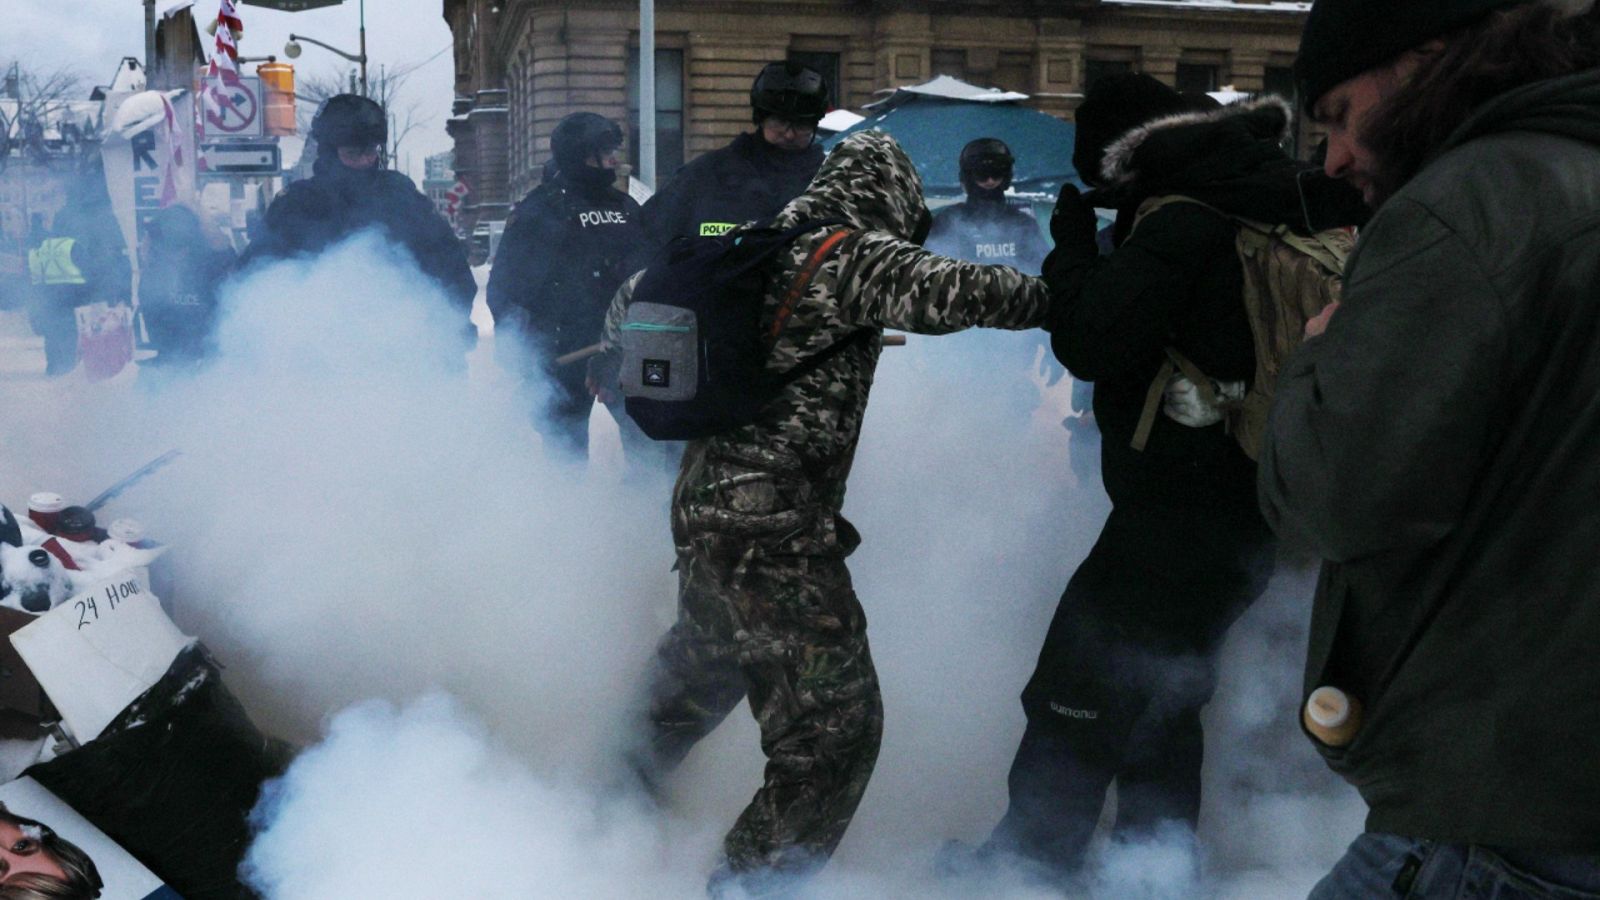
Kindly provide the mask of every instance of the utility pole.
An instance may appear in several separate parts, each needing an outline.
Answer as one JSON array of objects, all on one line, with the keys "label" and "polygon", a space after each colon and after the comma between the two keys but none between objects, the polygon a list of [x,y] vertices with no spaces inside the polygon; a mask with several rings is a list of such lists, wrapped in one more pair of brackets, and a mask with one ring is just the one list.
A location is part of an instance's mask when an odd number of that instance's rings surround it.
[{"label": "utility pole", "polygon": [[155,68],[155,26],[155,0],[143,0],[145,23],[145,53],[143,62],[147,79],[151,78]]},{"label": "utility pole", "polygon": [[656,79],[654,5],[653,0],[640,0],[640,55],[639,59],[640,111],[640,180],[654,192],[657,185]]},{"label": "utility pole", "polygon": [[360,0],[359,9],[359,56],[361,68],[361,95],[365,97],[369,96],[367,74],[367,53],[364,8],[364,0]]}]

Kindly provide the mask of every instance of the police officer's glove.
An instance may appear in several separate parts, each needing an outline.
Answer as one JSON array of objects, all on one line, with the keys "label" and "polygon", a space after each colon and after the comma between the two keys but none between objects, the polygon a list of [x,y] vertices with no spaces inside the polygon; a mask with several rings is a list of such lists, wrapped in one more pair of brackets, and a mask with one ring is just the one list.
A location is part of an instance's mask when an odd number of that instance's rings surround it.
[{"label": "police officer's glove", "polygon": [[1093,208],[1084,198],[1076,186],[1067,182],[1061,189],[1050,222],[1050,233],[1057,249],[1074,256],[1085,254],[1092,256],[1097,254],[1097,243],[1098,221]]}]

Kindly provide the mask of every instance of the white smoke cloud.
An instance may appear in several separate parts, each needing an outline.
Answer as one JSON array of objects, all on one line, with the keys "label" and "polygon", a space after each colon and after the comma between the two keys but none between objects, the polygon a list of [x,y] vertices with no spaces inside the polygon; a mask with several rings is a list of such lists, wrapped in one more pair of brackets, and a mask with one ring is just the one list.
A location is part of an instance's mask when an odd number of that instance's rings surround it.
[{"label": "white smoke cloud", "polygon": [[[174,445],[186,456],[113,505],[171,544],[176,616],[228,665],[227,680],[267,730],[313,745],[262,809],[252,875],[269,897],[700,896],[723,832],[760,782],[758,735],[743,706],[693,754],[669,787],[666,812],[650,812],[608,795],[610,750],[633,704],[651,648],[674,614],[666,477],[625,487],[607,467],[578,468],[546,460],[526,416],[531,402],[478,350],[459,372],[455,319],[417,273],[369,239],[354,240],[312,265],[286,264],[258,274],[229,294],[218,363],[208,372],[147,389],[126,376],[103,386],[0,375],[12,427],[0,436],[0,496],[14,503],[43,488],[81,499]],[[887,723],[876,775],[833,863],[806,890],[808,897],[1048,896],[1017,878],[939,882],[932,856],[947,838],[981,842],[1005,808],[1004,776],[1024,724],[1018,698],[1063,585],[1096,536],[1107,505],[1097,486],[1072,487],[1061,421],[1067,382],[1048,387],[1033,368],[1039,336],[984,333],[925,340],[884,354],[845,510],[866,540],[851,562],[883,688]],[[1208,723],[1208,790],[1199,838],[1213,893],[1234,898],[1302,894],[1359,830],[1359,804],[1325,772],[1293,724],[1309,586],[1288,576],[1235,628]],[[1105,850],[1091,888],[1097,896],[1193,896],[1193,855],[1179,842]]]}]

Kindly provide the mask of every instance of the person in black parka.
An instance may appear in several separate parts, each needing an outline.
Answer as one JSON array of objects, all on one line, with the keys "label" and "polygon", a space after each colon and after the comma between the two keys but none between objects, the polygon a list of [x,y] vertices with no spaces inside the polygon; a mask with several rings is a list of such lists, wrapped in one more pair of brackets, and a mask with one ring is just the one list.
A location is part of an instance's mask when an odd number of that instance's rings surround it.
[{"label": "person in black parka", "polygon": [[1009,147],[997,138],[981,138],[966,144],[959,157],[960,179],[966,194],[966,200],[940,210],[936,215],[925,246],[932,252],[975,263],[1008,265],[1027,274],[1036,274],[1050,247],[1033,215],[1024,207],[1010,205],[1005,194],[1013,179],[1015,160]]},{"label": "person in black parka", "polygon": [[312,178],[292,183],[266,210],[260,233],[241,258],[242,271],[266,260],[314,256],[365,228],[379,228],[386,238],[403,247],[423,273],[429,276],[461,314],[463,347],[469,350],[476,334],[468,319],[477,289],[462,245],[433,204],[403,173],[377,167],[381,150],[387,139],[387,119],[382,107],[370,99],[350,94],[329,97],[313,122],[311,134],[318,148]]},{"label": "person in black parka", "polygon": [[690,235],[718,236],[743,223],[772,217],[806,188],[821,164],[825,153],[815,142],[816,125],[827,112],[829,93],[826,81],[818,72],[793,62],[773,62],[764,67],[753,84],[750,96],[754,131],[738,135],[729,145],[705,154],[685,166],[643,206],[642,221],[653,248],[662,246],[675,237]]},{"label": "person in black parka", "polygon": [[[1228,627],[1263,592],[1273,567],[1275,542],[1255,503],[1255,465],[1221,423],[1193,426],[1159,414],[1142,451],[1130,446],[1152,385],[1171,346],[1216,380],[1246,382],[1254,375],[1253,338],[1242,296],[1244,279],[1233,220],[1190,202],[1161,206],[1132,228],[1136,212],[1146,199],[1180,193],[1224,213],[1312,232],[1359,219],[1358,197],[1289,158],[1280,147],[1293,116],[1275,97],[1203,112],[1157,80],[1143,74],[1102,79],[1078,109],[1077,169],[1097,191],[1087,199],[1065,186],[1051,222],[1056,246],[1043,268],[1054,299],[1052,342],[1056,355],[1075,377],[1094,383],[1093,413],[1102,433],[1102,478],[1113,508],[1099,538],[1065,590],[1022,698],[1028,724],[1009,774],[1009,808],[980,854],[1019,855],[1057,881],[1078,873],[1112,781],[1119,787],[1115,838],[1134,841],[1194,828],[1199,814],[1203,741],[1200,714],[1215,688],[1217,652]],[[1108,257],[1098,254],[1094,206],[1118,210],[1117,247]]]},{"label": "person in black parka", "polygon": [[[599,342],[606,311],[619,285],[642,264],[643,233],[639,225],[639,206],[629,195],[614,186],[622,131],[615,123],[588,111],[565,116],[551,135],[552,163],[546,178],[515,207],[499,245],[487,289],[488,306],[496,322],[497,338],[525,343],[555,392],[543,419],[556,442],[568,453],[586,454],[589,417],[594,398],[586,382],[587,365],[580,361],[557,367],[555,358]],[[616,414],[626,437],[631,422],[617,409]]]}]

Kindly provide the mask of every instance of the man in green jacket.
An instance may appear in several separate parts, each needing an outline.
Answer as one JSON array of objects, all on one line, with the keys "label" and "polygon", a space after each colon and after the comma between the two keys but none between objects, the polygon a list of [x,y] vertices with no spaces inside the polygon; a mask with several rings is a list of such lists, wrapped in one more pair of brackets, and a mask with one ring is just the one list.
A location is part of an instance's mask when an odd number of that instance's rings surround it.
[{"label": "man in green jacket", "polygon": [[1319,0],[1310,13],[1296,70],[1305,111],[1330,131],[1326,170],[1358,186],[1376,211],[1347,266],[1343,303],[1311,322],[1310,338],[1282,373],[1258,472],[1264,512],[1280,534],[1305,540],[1326,560],[1315,601],[1304,689],[1337,689],[1355,715],[1343,724],[1307,709],[1307,729],[1331,767],[1357,787],[1370,808],[1365,832],[1312,895],[1316,900],[1381,897],[1600,897],[1600,568],[1594,564],[1600,520],[1600,238],[1600,16],[1591,0]]}]

